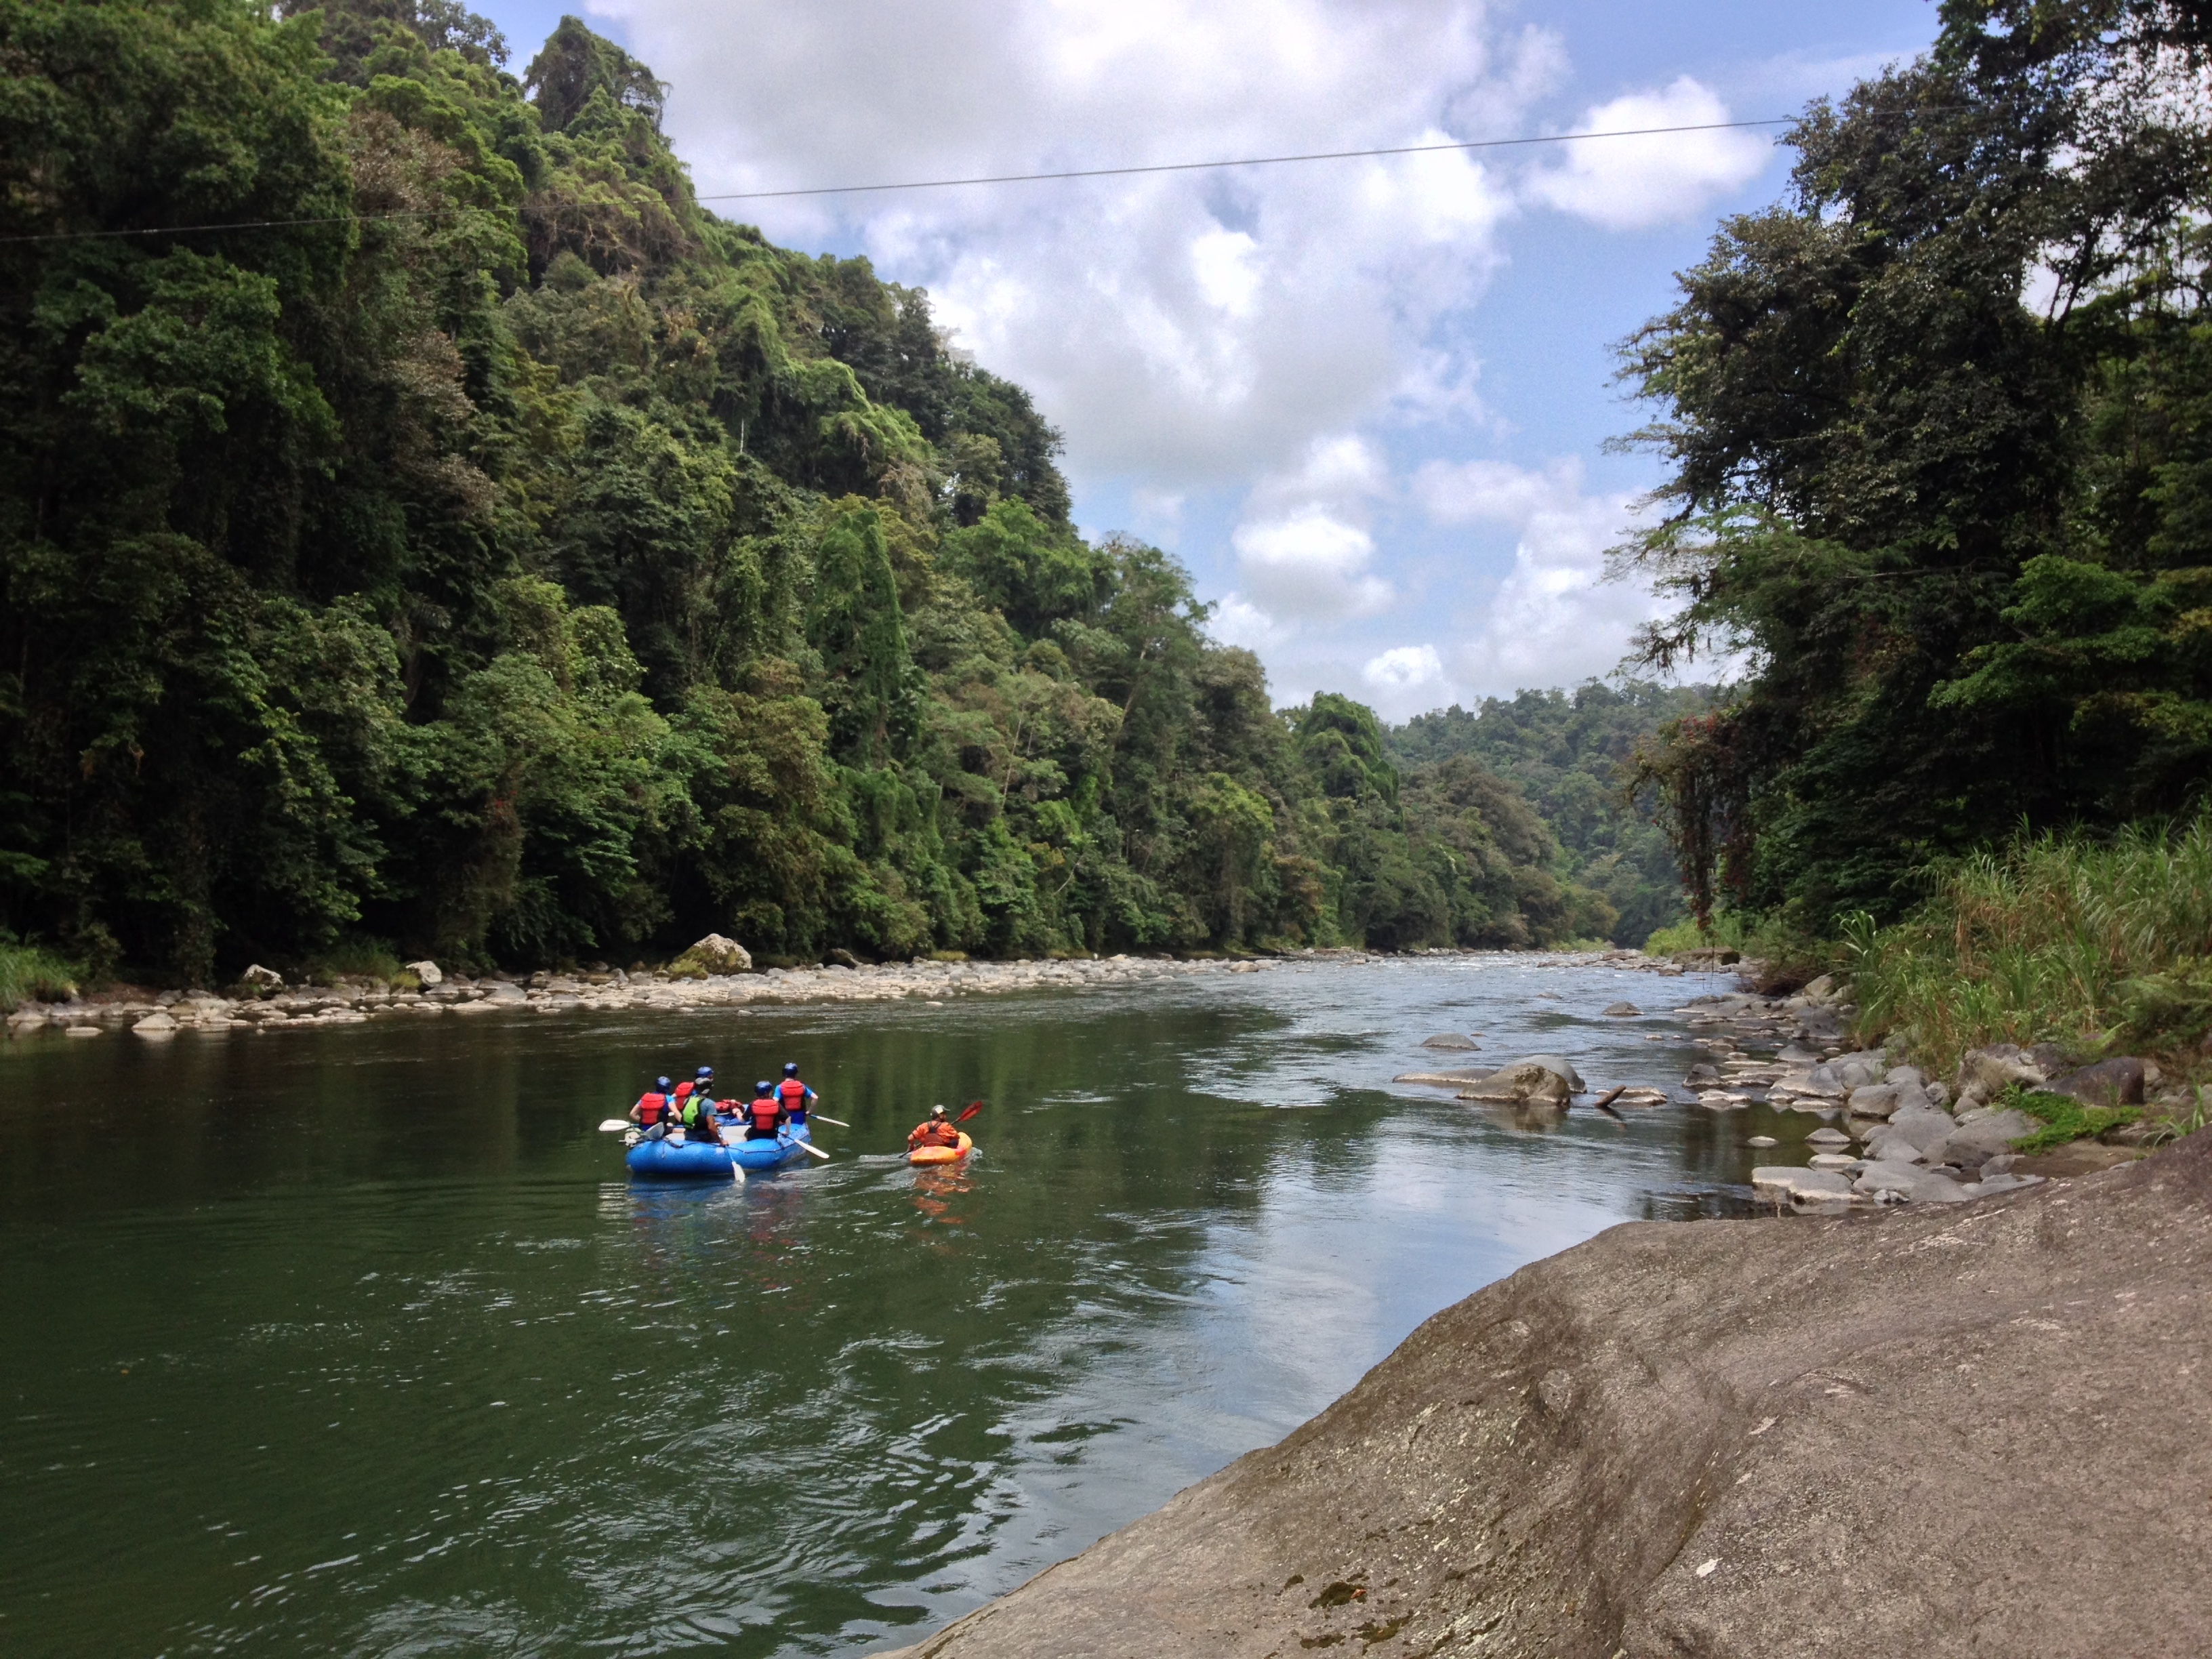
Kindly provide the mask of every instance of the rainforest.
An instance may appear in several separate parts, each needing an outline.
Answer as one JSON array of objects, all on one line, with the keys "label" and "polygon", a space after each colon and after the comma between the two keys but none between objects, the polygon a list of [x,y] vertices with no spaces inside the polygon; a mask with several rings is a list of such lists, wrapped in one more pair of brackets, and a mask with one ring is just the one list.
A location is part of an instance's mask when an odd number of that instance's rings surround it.
[{"label": "rainforest", "polygon": [[[211,983],[244,968],[372,971],[417,952],[465,966],[662,957],[710,929],[735,935],[764,961],[1364,945],[1530,945],[1643,933],[1677,914],[1674,878],[1638,820],[1625,872],[1609,834],[1567,848],[1496,749],[1438,733],[1395,748],[1370,709],[1335,694],[1279,711],[1253,655],[1212,642],[1187,573],[1156,547],[1073,530],[1057,433],[1024,392],[951,350],[923,291],[882,280],[865,260],[805,256],[704,210],[659,127],[665,86],[621,48],[568,18],[518,74],[495,28],[449,0],[342,0],[276,16],[245,0],[3,1],[0,218],[0,943],[101,974]],[[1592,685],[1556,704],[1590,714],[1548,763],[1603,785],[1582,815],[1632,823],[1612,770],[1673,695]]]}]

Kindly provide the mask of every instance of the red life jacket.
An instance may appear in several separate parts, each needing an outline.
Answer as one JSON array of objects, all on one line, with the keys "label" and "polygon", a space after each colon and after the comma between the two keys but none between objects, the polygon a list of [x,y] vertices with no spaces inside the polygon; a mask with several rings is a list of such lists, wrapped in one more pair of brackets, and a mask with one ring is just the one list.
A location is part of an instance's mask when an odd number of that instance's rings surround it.
[{"label": "red life jacket", "polygon": [[774,1094],[756,1097],[750,1103],[747,1109],[757,1128],[771,1133],[776,1128],[778,1119],[783,1109]]},{"label": "red life jacket", "polygon": [[651,1127],[658,1122],[668,1108],[667,1097],[657,1092],[647,1092],[641,1097],[637,1105],[641,1122],[646,1127]]},{"label": "red life jacket", "polygon": [[694,1091],[695,1085],[693,1082],[687,1080],[676,1085],[673,1093],[673,1101],[680,1103],[688,1098]]},{"label": "red life jacket", "polygon": [[775,1091],[787,1111],[795,1115],[805,1111],[808,1086],[797,1078],[787,1078],[777,1085]]},{"label": "red life jacket", "polygon": [[909,1137],[909,1146],[957,1146],[961,1132],[948,1120],[933,1119],[919,1126]]}]

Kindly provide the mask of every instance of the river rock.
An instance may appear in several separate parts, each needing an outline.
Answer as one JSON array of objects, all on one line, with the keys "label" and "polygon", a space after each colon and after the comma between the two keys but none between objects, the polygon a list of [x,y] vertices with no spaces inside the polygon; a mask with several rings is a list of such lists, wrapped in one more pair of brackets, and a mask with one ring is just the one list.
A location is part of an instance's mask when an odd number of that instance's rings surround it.
[{"label": "river rock", "polygon": [[271,991],[282,988],[285,982],[282,975],[258,963],[248,966],[240,977],[239,984],[258,993]]},{"label": "river rock", "polygon": [[1794,1204],[1848,1203],[1852,1196],[1852,1182],[1838,1171],[1792,1166],[1759,1166],[1751,1172],[1754,1194],[1769,1198],[1784,1196]]},{"label": "river rock", "polygon": [[1458,1097],[1462,1100],[1521,1105],[1539,1104],[1564,1109],[1574,1091],[1571,1081],[1553,1066],[1531,1059],[1513,1062],[1462,1090]]},{"label": "river rock", "polygon": [[1850,1144],[1851,1137],[1838,1130],[1825,1126],[1807,1136],[1808,1142],[1814,1145],[1831,1146],[1845,1146]]},{"label": "river rock", "polygon": [[1954,1079],[1954,1092],[1960,1109],[1981,1105],[2015,1083],[2033,1088],[2041,1086],[2049,1073],[2016,1045],[2004,1044],[1971,1050],[1962,1056]]},{"label": "river rock", "polygon": [[1693,1089],[1717,1085],[1721,1080],[1721,1075],[1717,1066],[1706,1062],[1697,1062],[1691,1066],[1683,1078],[1683,1085]]},{"label": "river rock", "polygon": [[1899,1109],[1900,1091],[1897,1085],[1884,1083],[1863,1086],[1852,1090],[1847,1099],[1846,1109],[1852,1116],[1869,1119],[1887,1120]]},{"label": "river rock", "polygon": [[1926,1105],[1914,1104],[1900,1108],[1887,1121],[1887,1127],[1895,1134],[1902,1137],[1923,1155],[1954,1133],[1955,1123],[1948,1115]]},{"label": "river rock", "polygon": [[1818,1170],[1849,1170],[1859,1164],[1862,1161],[1846,1153],[1836,1152],[1818,1152],[1808,1158],[1808,1167]]},{"label": "river rock", "polygon": [[1970,1170],[1981,1170],[1990,1159],[2010,1152],[2012,1141],[2035,1133],[2041,1125],[2018,1110],[1981,1109],[1966,1115],[1948,1135],[1926,1148],[1929,1162],[1952,1164]]},{"label": "river rock", "polygon": [[726,975],[750,972],[753,961],[746,949],[734,940],[718,933],[711,933],[696,941],[671,963],[671,972],[702,971],[709,975]]},{"label": "river rock", "polygon": [[1899,1065],[1890,1068],[1884,1075],[1882,1081],[1887,1084],[1908,1086],[1924,1092],[1929,1082],[1928,1075],[1918,1067],[1907,1065]]},{"label": "river rock", "polygon": [[1607,1006],[1601,1011],[1604,1017],[1619,1018],[1631,1018],[1640,1017],[1643,1011],[1634,1004],[1623,1001]]},{"label": "river rock", "polygon": [[1809,1080],[1813,1087],[1845,1092],[1881,1083],[1888,1068],[1887,1055],[1880,1049],[1843,1055],[1814,1068]]},{"label": "river rock", "polygon": [[1458,1051],[1476,1051],[1480,1046],[1472,1037],[1458,1034],[1438,1034],[1424,1039],[1419,1046],[1432,1049]]},{"label": "river rock", "polygon": [[136,1022],[132,1027],[134,1035],[151,1038],[173,1037],[179,1028],[177,1021],[167,1012],[158,1011]]},{"label": "river rock", "polygon": [[1765,1135],[1754,1135],[1747,1138],[1746,1144],[1753,1148],[1765,1149],[1776,1146],[1778,1143],[1776,1138]]},{"label": "river rock", "polygon": [[2110,1108],[2142,1104],[2145,1095],[2146,1064],[2139,1058],[2126,1056],[2106,1060],[2053,1079],[2044,1086],[2049,1092],[2063,1095],[2091,1105]]},{"label": "river rock", "polygon": [[1908,1164],[1885,1160],[1869,1164],[1854,1182],[1854,1191],[1869,1197],[1887,1192],[1905,1200],[1920,1203],[1959,1203],[1969,1201],[1978,1194],[1966,1190],[1962,1184],[1938,1172]]},{"label": "river rock", "polygon": [[434,960],[423,959],[404,964],[405,970],[414,975],[423,988],[434,988],[441,985],[445,978],[442,969]]}]

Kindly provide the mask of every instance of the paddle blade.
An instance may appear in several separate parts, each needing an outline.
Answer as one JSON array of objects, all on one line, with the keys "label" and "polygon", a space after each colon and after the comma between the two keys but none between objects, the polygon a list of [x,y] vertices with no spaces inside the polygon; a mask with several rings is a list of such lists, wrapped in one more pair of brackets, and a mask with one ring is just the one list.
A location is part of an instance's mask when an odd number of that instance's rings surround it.
[{"label": "paddle blade", "polygon": [[599,1133],[617,1133],[633,1127],[626,1119],[609,1119],[602,1121],[598,1127]]},{"label": "paddle blade", "polygon": [[973,1103],[956,1116],[953,1121],[956,1124],[964,1122],[975,1116],[983,1108],[984,1103],[979,1100]]},{"label": "paddle blade", "polygon": [[801,1140],[794,1143],[813,1157],[827,1161],[831,1157],[827,1152],[813,1146],[811,1142]]}]

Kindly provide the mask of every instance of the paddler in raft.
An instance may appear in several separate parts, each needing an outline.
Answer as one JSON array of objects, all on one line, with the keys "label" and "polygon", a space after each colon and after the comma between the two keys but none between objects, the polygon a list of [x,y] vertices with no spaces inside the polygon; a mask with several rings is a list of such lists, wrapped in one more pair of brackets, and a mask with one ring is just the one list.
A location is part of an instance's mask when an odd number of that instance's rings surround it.
[{"label": "paddler in raft", "polygon": [[746,1139],[775,1139],[781,1127],[788,1121],[788,1115],[777,1091],[767,1079],[757,1082],[755,1096],[745,1109]]},{"label": "paddler in raft", "polygon": [[643,1093],[628,1113],[629,1121],[640,1126],[645,1139],[656,1140],[665,1138],[674,1111],[671,1098],[671,1080],[665,1076],[657,1079],[655,1089]]},{"label": "paddler in raft", "polygon": [[787,1062],[783,1067],[783,1079],[776,1087],[777,1095],[786,1111],[787,1121],[794,1127],[806,1122],[809,1110],[818,1098],[817,1093],[799,1079],[798,1062]]},{"label": "paddler in raft", "polygon": [[687,1139],[715,1145],[724,1144],[715,1115],[715,1103],[711,1097],[712,1067],[702,1066],[695,1081],[678,1085],[676,1115],[685,1131]]},{"label": "paddler in raft", "polygon": [[939,1104],[933,1107],[929,1116],[909,1134],[908,1140],[909,1152],[928,1146],[957,1147],[961,1138],[960,1132],[947,1115],[945,1108]]}]

